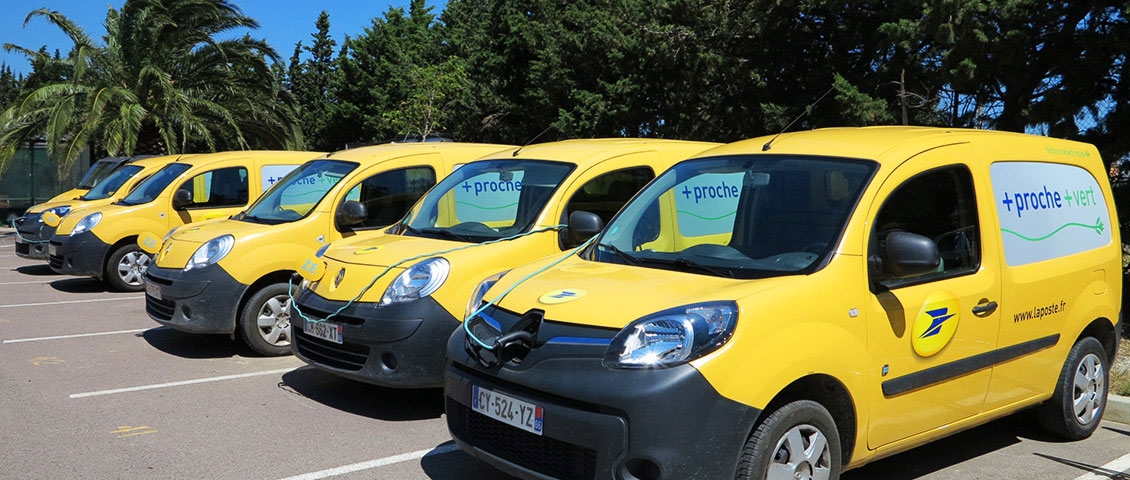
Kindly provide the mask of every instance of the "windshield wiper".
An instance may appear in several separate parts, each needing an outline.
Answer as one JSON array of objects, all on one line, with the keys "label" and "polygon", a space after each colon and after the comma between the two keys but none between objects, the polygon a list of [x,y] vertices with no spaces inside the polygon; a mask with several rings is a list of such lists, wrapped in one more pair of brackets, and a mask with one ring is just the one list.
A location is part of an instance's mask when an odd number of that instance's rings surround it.
[{"label": "windshield wiper", "polygon": [[710,266],[684,258],[669,259],[659,258],[640,258],[641,261],[668,265],[680,267],[686,270],[695,270],[701,273],[706,273],[723,277],[733,277],[733,271],[730,269],[719,267]]},{"label": "windshield wiper", "polygon": [[629,264],[634,265],[639,265],[640,259],[631,255],[612,245],[601,243],[597,243],[596,246],[599,249],[603,249],[614,254]]},{"label": "windshield wiper", "polygon": [[463,242],[472,242],[467,236],[457,234],[441,228],[432,228],[420,229],[412,227],[405,223],[402,223],[402,228],[406,231],[418,236],[441,238],[445,238]]}]

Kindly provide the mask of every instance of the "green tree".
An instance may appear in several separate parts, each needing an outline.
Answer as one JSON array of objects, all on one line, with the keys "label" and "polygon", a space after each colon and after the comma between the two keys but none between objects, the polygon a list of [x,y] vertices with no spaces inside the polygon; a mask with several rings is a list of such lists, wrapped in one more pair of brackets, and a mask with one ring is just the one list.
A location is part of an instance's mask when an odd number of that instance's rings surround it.
[{"label": "green tree", "polygon": [[423,139],[445,130],[448,118],[447,113],[458,99],[458,93],[462,91],[467,80],[465,70],[458,58],[452,58],[440,64],[412,67],[409,73],[410,90],[408,98],[402,101],[399,107],[384,112],[385,121],[400,134],[418,135]]},{"label": "green tree", "polygon": [[[277,60],[277,54],[264,41],[246,37],[221,41],[214,37],[237,28],[258,28],[258,24],[227,0],[127,0],[120,11],[109,8],[105,22],[105,44],[99,44],[60,12],[43,9],[32,11],[24,22],[41,17],[62,30],[75,45],[68,57],[53,62],[67,67],[64,81],[48,82],[28,92],[0,117],[0,164],[11,158],[19,141],[42,134],[47,136],[49,153],[69,164],[89,141],[113,155],[253,148],[298,148],[302,142],[288,94],[279,87],[266,60]],[[8,50],[29,51],[15,45],[4,45]]]},{"label": "green tree", "polygon": [[351,142],[370,142],[393,137],[403,133],[385,113],[400,108],[416,91],[412,81],[413,70],[444,62],[447,58],[441,58],[440,51],[443,40],[435,17],[424,0],[412,0],[407,11],[397,7],[391,8],[380,18],[374,18],[362,35],[345,39],[338,61],[340,75],[334,77],[332,89],[337,101],[332,119],[333,128]]},{"label": "green tree", "polygon": [[20,80],[13,73],[10,67],[4,63],[0,63],[0,108],[6,109],[17,98],[20,87]]},{"label": "green tree", "polygon": [[[315,22],[316,32],[312,34],[312,43],[308,48],[300,42],[296,45],[287,70],[287,87],[294,98],[304,136],[313,148],[320,150],[334,150],[342,148],[348,139],[343,139],[332,126],[335,107],[335,96],[332,90],[334,77],[339,74],[334,57],[334,50],[337,44],[329,35],[330,22],[328,12],[322,11]],[[304,52],[310,56],[305,59],[300,58]]]}]

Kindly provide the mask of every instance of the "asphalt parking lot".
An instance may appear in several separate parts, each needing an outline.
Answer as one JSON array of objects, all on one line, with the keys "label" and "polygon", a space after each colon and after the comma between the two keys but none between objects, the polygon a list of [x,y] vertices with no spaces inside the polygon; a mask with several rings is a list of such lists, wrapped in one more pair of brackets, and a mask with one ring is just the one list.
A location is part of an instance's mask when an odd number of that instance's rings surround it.
[{"label": "asphalt parking lot", "polygon": [[[0,478],[229,478],[252,479],[324,478],[411,479],[510,479],[456,449],[446,432],[440,390],[390,390],[344,380],[308,367],[293,357],[263,358],[225,336],[192,335],[161,327],[145,315],[143,293],[112,293],[94,279],[55,275],[45,264],[16,257],[9,229],[0,232]],[[1060,444],[1041,433],[1028,414],[1021,413],[847,473],[846,479],[957,479],[980,478],[1046,479],[1105,478],[1130,480],[1130,426],[1106,421],[1090,440]]]}]

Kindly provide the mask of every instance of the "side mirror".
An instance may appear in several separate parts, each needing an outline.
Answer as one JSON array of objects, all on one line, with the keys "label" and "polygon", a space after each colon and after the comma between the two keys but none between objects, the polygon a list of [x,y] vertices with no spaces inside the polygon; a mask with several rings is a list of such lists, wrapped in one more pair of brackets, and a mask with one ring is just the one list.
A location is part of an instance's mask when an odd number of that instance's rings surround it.
[{"label": "side mirror", "polygon": [[895,278],[909,277],[937,271],[941,264],[940,254],[936,243],[928,237],[903,231],[897,231],[889,234],[886,238],[882,264],[883,271],[892,273]]},{"label": "side mirror", "polygon": [[351,226],[359,224],[366,220],[368,216],[366,207],[362,203],[350,200],[343,203],[339,208],[335,218],[336,222],[341,226]]},{"label": "side mirror", "polygon": [[178,189],[174,194],[172,200],[172,205],[175,210],[181,210],[193,204],[193,195],[191,191],[186,189]]},{"label": "side mirror", "polygon": [[590,212],[577,210],[571,213],[569,216],[567,228],[567,237],[572,243],[579,244],[600,233],[604,226],[603,221],[598,215]]}]

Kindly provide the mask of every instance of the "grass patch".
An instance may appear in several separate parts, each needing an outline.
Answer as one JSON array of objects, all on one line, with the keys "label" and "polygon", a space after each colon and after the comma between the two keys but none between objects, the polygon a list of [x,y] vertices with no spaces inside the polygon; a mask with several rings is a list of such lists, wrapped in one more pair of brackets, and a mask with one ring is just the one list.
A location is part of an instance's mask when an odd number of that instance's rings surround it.
[{"label": "grass patch", "polygon": [[1115,362],[1112,366],[1109,377],[1110,381],[1109,393],[1124,396],[1130,396],[1130,340],[1123,338],[1120,341],[1120,349]]}]

